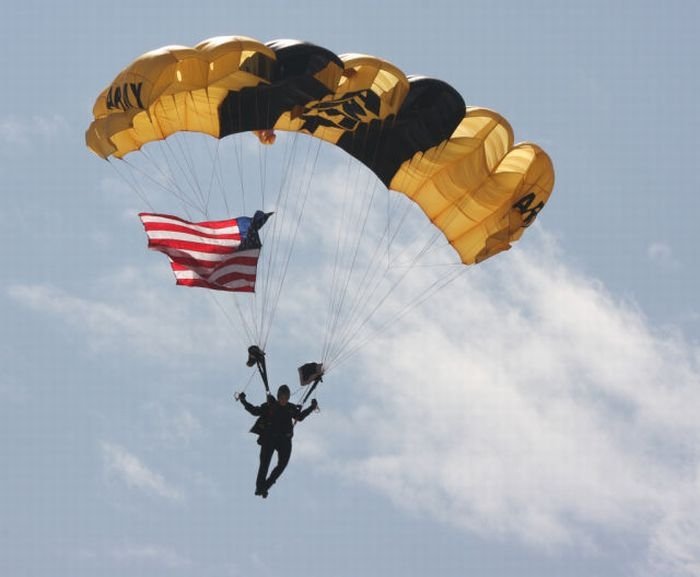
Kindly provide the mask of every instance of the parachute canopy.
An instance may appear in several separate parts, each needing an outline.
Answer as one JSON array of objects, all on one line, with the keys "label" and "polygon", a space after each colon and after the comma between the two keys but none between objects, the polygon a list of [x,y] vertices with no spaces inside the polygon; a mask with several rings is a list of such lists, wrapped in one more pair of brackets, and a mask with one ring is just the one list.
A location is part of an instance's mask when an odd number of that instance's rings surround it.
[{"label": "parachute canopy", "polygon": [[497,113],[483,108],[467,107],[458,92],[444,81],[422,77],[408,77],[394,65],[379,58],[356,54],[339,55],[310,43],[281,39],[265,44],[251,38],[232,36],[207,39],[194,47],[170,46],[146,53],[125,68],[99,96],[93,108],[94,118],[86,133],[87,146],[102,158],[121,158],[149,143],[182,131],[202,132],[218,139],[237,132],[256,131],[262,143],[274,143],[274,130],[303,132],[340,147],[371,169],[388,188],[404,194],[417,203],[433,224],[440,229],[466,265],[480,262],[508,248],[531,224],[548,199],[554,184],[553,166],[547,154],[534,143],[515,144],[510,124]]}]

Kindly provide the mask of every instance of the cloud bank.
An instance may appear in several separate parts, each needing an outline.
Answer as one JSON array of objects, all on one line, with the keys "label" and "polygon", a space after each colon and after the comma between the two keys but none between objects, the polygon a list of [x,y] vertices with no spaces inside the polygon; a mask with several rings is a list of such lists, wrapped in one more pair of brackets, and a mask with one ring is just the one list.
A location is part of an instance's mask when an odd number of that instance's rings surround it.
[{"label": "cloud bank", "polygon": [[104,466],[107,473],[114,476],[124,482],[127,486],[170,501],[183,501],[184,495],[180,490],[172,486],[158,473],[151,470],[134,455],[123,447],[104,441],[101,445]]},{"label": "cloud bank", "polygon": [[[488,538],[516,538],[539,549],[571,548],[615,555],[614,544],[630,540],[646,543],[635,570],[639,574],[700,575],[700,420],[700,349],[680,336],[655,330],[634,304],[614,298],[603,285],[567,267],[551,239],[541,234],[530,236],[530,253],[516,251],[474,271],[407,316],[391,337],[382,339],[363,352],[364,385],[359,385],[362,401],[352,414],[328,415],[321,438],[309,439],[309,451],[301,450],[300,455],[330,464],[336,472],[387,495],[397,505]],[[339,459],[318,447],[354,447]]]}]

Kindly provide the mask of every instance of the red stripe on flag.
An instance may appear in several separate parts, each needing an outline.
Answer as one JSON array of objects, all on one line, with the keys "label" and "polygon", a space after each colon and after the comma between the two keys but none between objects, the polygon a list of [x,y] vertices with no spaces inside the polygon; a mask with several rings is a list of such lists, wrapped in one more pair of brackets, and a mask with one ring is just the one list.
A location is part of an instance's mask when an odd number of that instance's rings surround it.
[{"label": "red stripe on flag", "polygon": [[176,216],[158,213],[139,213],[139,217],[143,220],[144,217],[155,217],[175,221],[185,225],[186,226],[201,226],[211,228],[223,228],[233,226],[237,226],[237,222],[236,219],[229,219],[221,221],[214,221],[192,222],[188,221]]},{"label": "red stripe on flag", "polygon": [[170,239],[149,239],[148,247],[162,252],[166,252],[171,249],[175,251],[193,251],[227,255],[235,252],[240,244],[233,246],[225,246]]},{"label": "red stripe on flag", "polygon": [[215,268],[219,269],[234,265],[253,267],[257,265],[258,258],[241,255],[242,256],[235,256],[224,261],[208,261],[187,257],[173,259],[173,265],[177,265],[180,270],[199,268],[211,271],[211,269]]},{"label": "red stripe on flag", "polygon": [[232,292],[254,292],[254,283],[251,285],[232,288],[220,285],[214,285],[203,280],[199,279],[177,279],[175,284],[190,287],[197,287]]}]

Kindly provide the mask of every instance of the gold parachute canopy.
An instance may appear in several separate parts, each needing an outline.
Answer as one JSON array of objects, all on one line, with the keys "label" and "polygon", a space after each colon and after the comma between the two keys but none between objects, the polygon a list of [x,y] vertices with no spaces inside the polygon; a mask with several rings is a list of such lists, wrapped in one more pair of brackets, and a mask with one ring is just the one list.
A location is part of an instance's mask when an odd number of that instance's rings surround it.
[{"label": "gold parachute canopy", "polygon": [[167,46],[144,54],[126,67],[98,97],[93,108],[94,118],[86,133],[86,145],[101,158],[119,158],[180,131],[202,132],[218,139],[239,132],[255,132],[263,143],[273,143],[275,130],[303,132],[338,146],[370,168],[388,188],[410,197],[443,233],[465,264],[478,263],[510,247],[541,212],[554,187],[554,170],[549,156],[535,143],[514,144],[512,127],[501,115],[484,108],[468,107],[455,89],[443,81],[424,77],[408,77],[389,61],[361,54],[338,55],[314,44],[292,40],[277,40],[265,44],[247,37],[229,36],[208,39],[193,47]]}]

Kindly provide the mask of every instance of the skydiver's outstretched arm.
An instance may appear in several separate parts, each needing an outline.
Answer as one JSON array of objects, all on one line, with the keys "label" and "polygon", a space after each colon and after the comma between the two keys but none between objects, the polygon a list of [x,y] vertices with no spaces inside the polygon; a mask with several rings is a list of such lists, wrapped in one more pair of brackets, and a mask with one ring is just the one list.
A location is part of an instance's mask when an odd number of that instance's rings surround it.
[{"label": "skydiver's outstretched arm", "polygon": [[252,404],[247,401],[245,393],[241,393],[238,399],[241,403],[245,409],[247,411],[254,416],[260,416],[263,414],[264,406],[256,406]]},{"label": "skydiver's outstretched arm", "polygon": [[316,400],[312,399],[310,406],[303,410],[299,410],[294,418],[298,421],[302,421],[312,412],[316,409],[318,405]]}]

